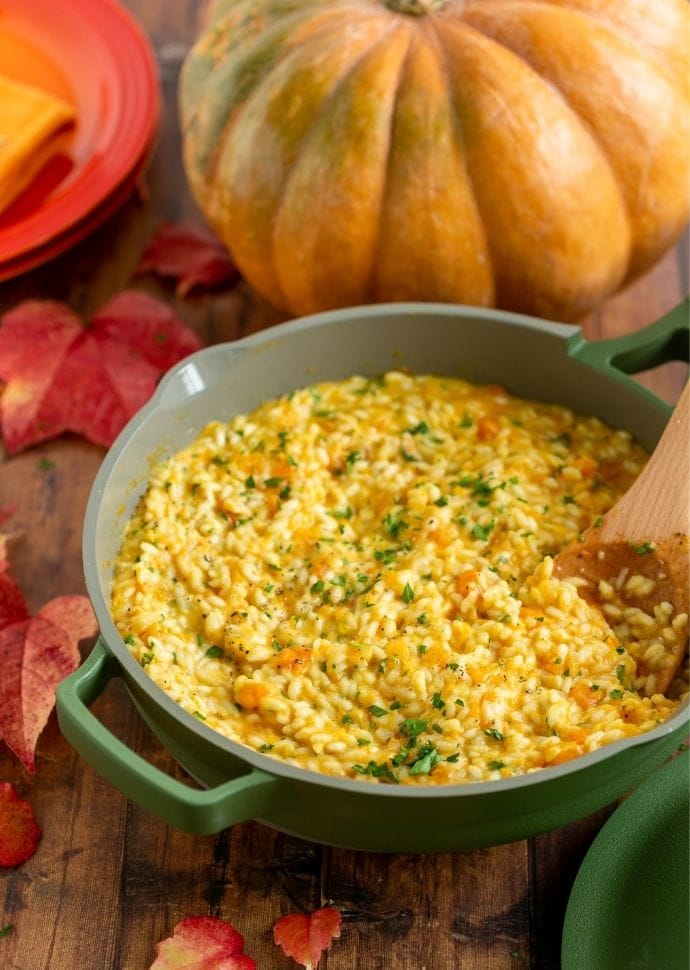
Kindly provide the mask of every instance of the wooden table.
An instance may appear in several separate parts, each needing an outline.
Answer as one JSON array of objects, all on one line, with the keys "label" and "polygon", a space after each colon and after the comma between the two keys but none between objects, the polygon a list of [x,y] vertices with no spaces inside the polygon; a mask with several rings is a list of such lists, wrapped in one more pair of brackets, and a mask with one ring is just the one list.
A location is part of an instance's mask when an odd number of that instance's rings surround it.
[{"label": "wooden table", "polygon": [[[31,799],[44,834],[36,855],[18,869],[0,871],[0,925],[14,927],[0,942],[0,966],[6,970],[147,970],[156,944],[187,914],[214,914],[229,919],[246,937],[246,949],[264,970],[296,967],[273,944],[270,930],[279,914],[333,904],[344,914],[343,933],[319,965],[327,970],[370,968],[446,970],[551,970],[558,967],[563,916],[571,885],[587,848],[614,806],[575,824],[531,840],[462,855],[388,856],[333,849],[291,838],[251,822],[211,837],[195,837],[176,831],[130,803],[79,758],[61,736],[53,715],[39,742],[36,776],[30,778],[5,749],[0,752],[0,781],[11,781]],[[163,128],[157,153],[148,173],[148,199],[134,198],[92,237],[52,263],[0,287],[0,313],[28,296],[65,300],[85,316],[126,285],[144,243],[160,219],[198,218],[183,176],[175,106],[177,78],[183,55],[200,27],[204,4],[198,0],[130,0],[129,4],[151,36],[158,53],[165,101]],[[24,535],[12,549],[12,568],[33,612],[52,596],[84,591],[80,546],[84,505],[104,451],[76,437],[64,437],[3,461],[0,467],[0,507],[17,504],[11,527]],[[687,239],[648,274],[583,322],[586,335],[594,339],[636,329],[671,308],[688,290]],[[135,284],[176,305],[181,316],[209,343],[233,339],[283,319],[243,284],[227,291],[174,300],[171,288],[147,278]],[[94,707],[98,717],[130,745],[166,771],[184,776],[135,715],[123,688],[116,681]],[[685,368],[674,363],[642,379],[662,397],[673,401],[683,383]]]}]

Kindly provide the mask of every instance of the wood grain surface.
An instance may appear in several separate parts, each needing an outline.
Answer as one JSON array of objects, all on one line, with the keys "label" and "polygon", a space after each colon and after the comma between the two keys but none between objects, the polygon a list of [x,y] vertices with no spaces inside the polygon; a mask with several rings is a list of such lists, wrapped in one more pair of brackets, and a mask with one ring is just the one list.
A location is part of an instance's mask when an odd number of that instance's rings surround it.
[{"label": "wood grain surface", "polygon": [[[0,968],[11,970],[147,970],[156,944],[187,914],[214,914],[229,919],[246,937],[246,948],[263,970],[286,970],[295,965],[272,942],[271,928],[280,914],[332,904],[344,914],[343,933],[320,963],[321,970],[528,970],[558,969],[563,916],[570,888],[587,848],[614,806],[582,821],[531,840],[465,854],[389,856],[333,849],[282,835],[253,822],[211,837],[195,837],[175,830],[130,803],[78,757],[60,735],[54,714],[39,742],[36,777],[28,776],[4,747],[0,752],[0,781],[10,781],[31,800],[44,834],[37,853],[21,867],[0,871],[0,927],[13,926],[0,941]],[[94,235],[48,265],[0,286],[0,313],[29,296],[65,300],[86,316],[127,284],[145,241],[161,219],[199,219],[182,174],[176,107],[177,78],[183,56],[201,26],[204,4],[198,0],[130,0],[129,5],[150,36],[158,54],[165,107],[160,141],[143,190]],[[11,528],[22,535],[12,547],[12,569],[33,611],[55,595],[84,592],[80,545],[84,507],[104,450],[67,435],[0,463],[0,506],[17,505]],[[675,305],[688,291],[688,248],[686,239],[653,270],[582,322],[586,337],[605,338],[638,329]],[[176,299],[171,287],[144,276],[134,284],[170,302],[207,343],[230,340],[280,321],[283,317],[242,283],[228,290]],[[184,775],[137,717],[121,684],[115,681],[93,707],[99,718],[122,739],[157,766],[182,779]],[[687,371],[683,365],[671,364],[639,378],[669,402],[677,397]]]}]

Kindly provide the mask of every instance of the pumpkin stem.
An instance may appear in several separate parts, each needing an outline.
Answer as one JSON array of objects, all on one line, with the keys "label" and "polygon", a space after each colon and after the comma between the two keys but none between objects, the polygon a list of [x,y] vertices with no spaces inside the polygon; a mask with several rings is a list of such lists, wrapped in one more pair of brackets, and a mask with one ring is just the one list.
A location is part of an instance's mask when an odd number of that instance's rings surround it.
[{"label": "pumpkin stem", "polygon": [[385,5],[396,12],[416,16],[421,16],[434,13],[440,10],[447,5],[448,0],[384,0]]}]

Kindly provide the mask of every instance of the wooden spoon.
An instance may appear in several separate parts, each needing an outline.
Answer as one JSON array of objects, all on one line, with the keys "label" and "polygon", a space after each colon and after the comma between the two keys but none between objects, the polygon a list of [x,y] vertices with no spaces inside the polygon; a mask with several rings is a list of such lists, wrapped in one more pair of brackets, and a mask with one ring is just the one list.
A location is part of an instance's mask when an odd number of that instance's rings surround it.
[{"label": "wooden spoon", "polygon": [[[571,543],[560,552],[553,563],[557,577],[584,580],[579,592],[590,602],[601,606],[600,580],[610,583],[615,577],[641,575],[654,581],[654,587],[647,595],[631,597],[626,595],[625,584],[618,584],[623,606],[635,606],[652,616],[659,603],[670,602],[674,616],[688,612],[690,595],[689,537],[690,527],[690,384],[686,384],[675,409],[652,455],[642,472],[627,492],[606,514],[600,526],[588,528],[581,540]],[[663,668],[652,671],[642,658],[638,659],[638,675],[648,676],[653,672],[656,682],[655,692],[665,692],[681,664],[687,644],[687,624],[684,636],[670,648],[663,662]]]}]

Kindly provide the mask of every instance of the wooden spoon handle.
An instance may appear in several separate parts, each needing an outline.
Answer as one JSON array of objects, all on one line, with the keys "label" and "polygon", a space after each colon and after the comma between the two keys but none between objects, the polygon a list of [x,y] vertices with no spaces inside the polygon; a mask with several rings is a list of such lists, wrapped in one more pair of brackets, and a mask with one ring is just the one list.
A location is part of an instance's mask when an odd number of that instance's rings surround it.
[{"label": "wooden spoon handle", "polygon": [[598,542],[611,542],[617,539],[661,542],[677,534],[688,536],[690,528],[690,383],[686,385],[653,453],[644,469],[626,493],[606,515],[598,536]]}]

